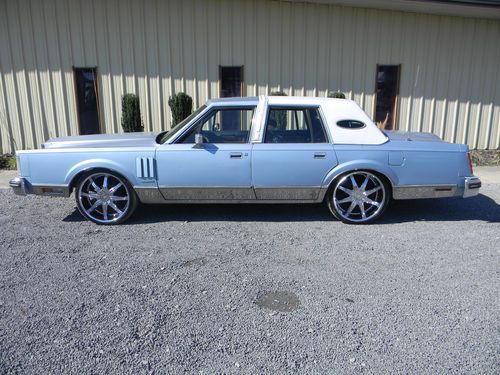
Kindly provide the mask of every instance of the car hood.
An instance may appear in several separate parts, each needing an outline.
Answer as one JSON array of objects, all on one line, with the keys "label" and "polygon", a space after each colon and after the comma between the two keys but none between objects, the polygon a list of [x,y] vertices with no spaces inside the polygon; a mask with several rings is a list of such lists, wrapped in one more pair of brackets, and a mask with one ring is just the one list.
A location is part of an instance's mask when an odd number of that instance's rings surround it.
[{"label": "car hood", "polygon": [[48,149],[59,148],[99,148],[122,147],[152,147],[156,146],[156,138],[159,133],[149,133],[138,132],[134,133],[110,134],[85,135],[83,136],[73,136],[54,138],[50,139],[42,145],[42,148]]},{"label": "car hood", "polygon": [[436,135],[432,133],[424,132],[419,132],[397,131],[393,131],[383,130],[383,132],[390,140],[397,141],[409,141],[432,142],[442,142],[442,140]]}]

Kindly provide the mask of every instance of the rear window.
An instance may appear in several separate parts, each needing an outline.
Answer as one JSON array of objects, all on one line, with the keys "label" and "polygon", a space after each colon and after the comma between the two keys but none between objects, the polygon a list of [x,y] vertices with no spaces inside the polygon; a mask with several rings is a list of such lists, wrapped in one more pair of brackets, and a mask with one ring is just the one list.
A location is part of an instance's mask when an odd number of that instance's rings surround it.
[{"label": "rear window", "polygon": [[327,140],[320,114],[318,108],[314,107],[298,108],[271,107],[269,111],[266,128],[265,138],[264,143],[326,143]]}]

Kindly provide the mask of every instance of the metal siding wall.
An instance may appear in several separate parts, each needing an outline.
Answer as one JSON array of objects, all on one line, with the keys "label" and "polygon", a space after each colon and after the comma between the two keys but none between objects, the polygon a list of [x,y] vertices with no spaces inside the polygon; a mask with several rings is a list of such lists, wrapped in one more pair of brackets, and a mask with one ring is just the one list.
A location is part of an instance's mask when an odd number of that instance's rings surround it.
[{"label": "metal siding wall", "polygon": [[0,0],[0,153],[23,148],[37,148],[46,138],[78,133],[73,67],[97,67],[101,125],[104,132],[121,132],[121,95],[130,92],[139,94],[144,124],[148,132],[169,128],[171,116],[167,101],[174,92],[184,91],[193,97],[195,107],[219,94],[219,65],[244,65],[245,95],[258,95],[281,89],[292,95],[325,96],[327,91],[339,89],[358,102],[370,116],[374,116],[376,64],[401,64],[400,95],[397,126],[401,130],[431,131],[449,141],[467,143],[473,148],[500,149],[500,78],[498,66],[500,59],[500,21],[429,15],[328,5],[260,0],[237,1],[223,0],[147,0],[143,1],[129,0],[44,0]]}]

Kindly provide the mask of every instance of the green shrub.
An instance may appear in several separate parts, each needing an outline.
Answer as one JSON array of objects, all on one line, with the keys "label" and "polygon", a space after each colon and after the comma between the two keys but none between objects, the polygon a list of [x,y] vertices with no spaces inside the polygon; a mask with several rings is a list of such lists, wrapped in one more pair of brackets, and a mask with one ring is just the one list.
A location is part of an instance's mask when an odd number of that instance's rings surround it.
[{"label": "green shrub", "polygon": [[17,169],[16,159],[14,155],[8,154],[4,154],[6,155],[0,155],[0,169],[15,170]]},{"label": "green shrub", "polygon": [[287,96],[287,94],[283,91],[274,91],[270,93],[270,96]]},{"label": "green shrub", "polygon": [[339,91],[329,91],[327,95],[328,98],[335,98],[346,99],[346,98],[345,94]]},{"label": "green shrub", "polygon": [[144,128],[142,121],[140,109],[139,98],[136,94],[125,94],[122,98],[122,113],[121,124],[124,132],[143,132]]},{"label": "green shrub", "polygon": [[192,109],[193,105],[192,98],[188,95],[182,92],[175,94],[169,98],[168,103],[169,107],[171,108],[172,114],[173,119],[172,126],[176,125],[186,118],[192,113]]}]

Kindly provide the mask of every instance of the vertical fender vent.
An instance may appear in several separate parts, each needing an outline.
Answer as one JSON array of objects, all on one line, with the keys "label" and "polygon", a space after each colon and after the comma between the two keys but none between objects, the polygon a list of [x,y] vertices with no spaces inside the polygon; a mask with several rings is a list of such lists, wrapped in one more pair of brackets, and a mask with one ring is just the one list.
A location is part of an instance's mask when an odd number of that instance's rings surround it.
[{"label": "vertical fender vent", "polygon": [[136,160],[136,171],[137,177],[145,179],[154,179],[155,177],[155,165],[154,158],[152,157],[138,157]]}]

